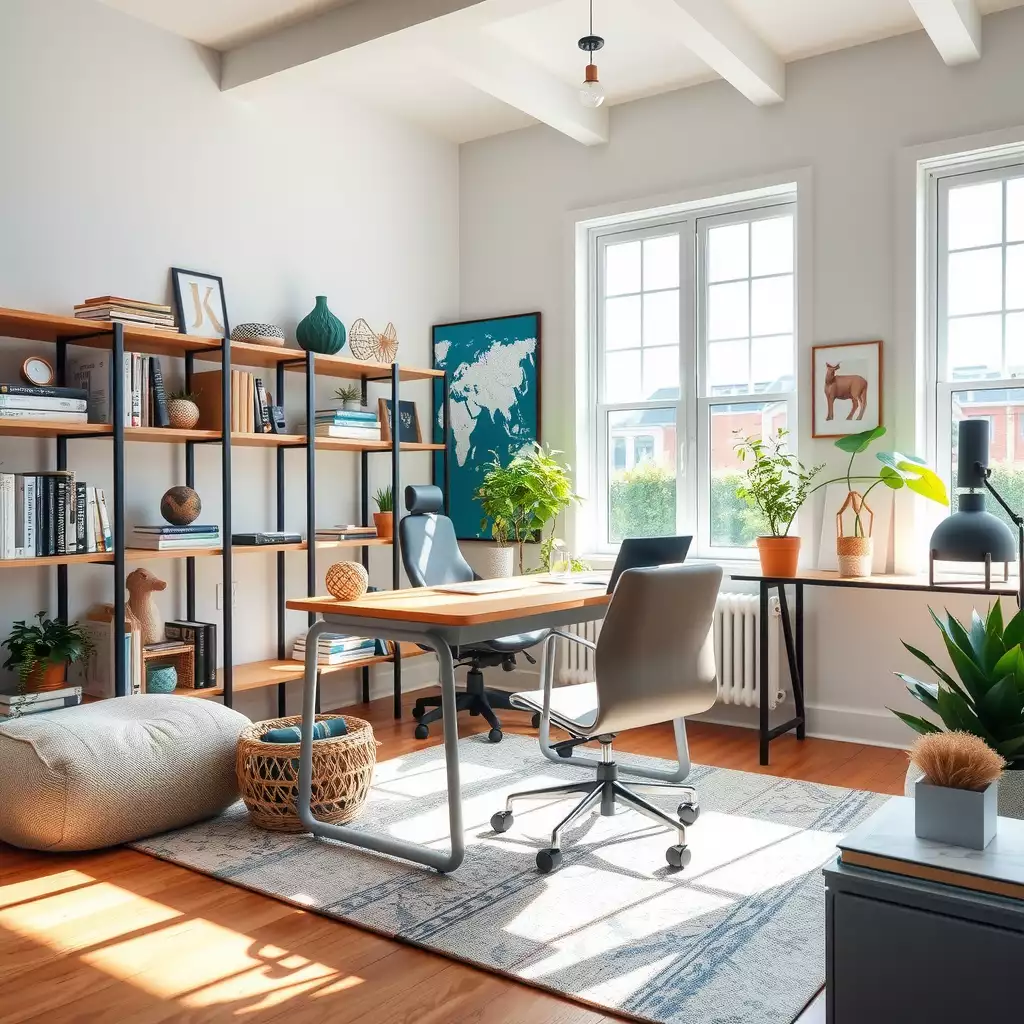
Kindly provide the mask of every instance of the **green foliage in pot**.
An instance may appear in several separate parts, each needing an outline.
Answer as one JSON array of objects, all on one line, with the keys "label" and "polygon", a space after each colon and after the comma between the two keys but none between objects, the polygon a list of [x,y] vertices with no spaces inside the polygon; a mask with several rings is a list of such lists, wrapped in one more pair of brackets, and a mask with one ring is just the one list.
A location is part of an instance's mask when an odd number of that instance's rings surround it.
[{"label": "green foliage in pot", "polygon": [[9,637],[1,644],[10,652],[2,668],[17,670],[22,692],[35,667],[80,661],[93,653],[93,644],[79,623],[65,623],[57,619],[47,619],[43,610],[34,617],[39,621],[30,625],[24,620],[14,622]]},{"label": "green foliage in pot", "polygon": [[[903,673],[895,673],[906,685],[910,693],[941,721],[946,730],[968,732],[981,738],[1015,768],[1024,768],[1024,611],[1018,611],[1004,627],[1000,603],[995,600],[984,619],[974,610],[969,629],[948,613],[944,622],[932,611],[932,617],[940,631],[956,677],[941,668],[925,653],[904,642],[904,647],[938,677],[938,683],[922,682]],[[923,735],[943,731],[942,727],[926,719],[890,709],[914,731]]]},{"label": "green foliage in pot", "polygon": [[392,488],[390,485],[386,487],[378,489],[374,496],[374,500],[380,513],[389,513],[393,512],[393,495]]},{"label": "green foliage in pot", "polygon": [[742,482],[736,489],[736,495],[759,515],[770,535],[777,537],[787,536],[797,513],[811,491],[811,483],[824,466],[806,468],[792,452],[786,451],[786,438],[789,432],[780,426],[776,433],[765,438],[749,437],[740,440],[734,447],[741,461],[748,464]]},{"label": "green foliage in pot", "polygon": [[491,452],[493,459],[486,466],[486,473],[475,495],[484,513],[480,529],[490,529],[492,536],[500,546],[517,543],[519,571],[523,572],[525,543],[543,533],[549,522],[553,525],[558,516],[580,497],[573,492],[569,469],[555,458],[560,453],[536,443],[523,447],[506,465],[502,465],[496,452]]},{"label": "green foliage in pot", "polygon": [[335,397],[344,404],[349,404],[354,403],[358,406],[361,402],[362,393],[359,386],[353,384],[340,387],[335,391]]},{"label": "green foliage in pot", "polygon": [[196,404],[198,401],[198,395],[194,392],[182,389],[174,391],[167,395],[167,401],[187,401]]}]

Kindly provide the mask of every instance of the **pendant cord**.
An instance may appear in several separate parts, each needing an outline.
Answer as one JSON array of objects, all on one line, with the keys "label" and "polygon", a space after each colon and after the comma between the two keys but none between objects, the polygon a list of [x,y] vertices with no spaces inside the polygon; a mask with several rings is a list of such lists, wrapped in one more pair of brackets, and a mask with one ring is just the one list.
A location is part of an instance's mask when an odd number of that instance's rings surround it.
[{"label": "pendant cord", "polygon": [[590,10],[590,35],[593,36],[593,0],[590,0],[589,8]]}]

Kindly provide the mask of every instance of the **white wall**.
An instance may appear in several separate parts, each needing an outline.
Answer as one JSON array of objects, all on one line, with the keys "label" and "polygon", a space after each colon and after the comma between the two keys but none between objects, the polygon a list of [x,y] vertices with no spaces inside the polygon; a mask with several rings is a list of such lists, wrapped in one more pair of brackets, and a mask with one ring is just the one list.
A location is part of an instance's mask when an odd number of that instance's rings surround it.
[{"label": "white wall", "polygon": [[[913,256],[913,242],[897,236],[914,222],[896,204],[905,148],[1024,123],[1024,9],[984,19],[984,57],[981,63],[948,69],[922,32],[789,64],[786,103],[758,109],[721,81],[612,108],[610,144],[585,148],[542,126],[466,144],[461,149],[461,309],[463,317],[542,309],[543,416],[545,441],[570,453],[575,445],[572,212],[675,195],[810,168],[813,232],[812,330],[800,338],[800,455],[816,463],[834,454],[828,441],[810,441],[809,348],[815,343],[882,338],[885,342],[885,408],[896,446],[915,449],[913,337],[896,332],[907,308],[913,309],[913,267],[897,263]],[[811,731],[899,744],[907,731],[884,710],[886,705],[911,707],[890,672],[914,664],[898,643],[900,636],[933,651],[940,646],[926,611],[927,597],[819,591],[809,594],[806,667]],[[949,597],[949,608],[969,613],[969,599]],[[817,538],[819,519],[802,530],[808,539]]]},{"label": "white wall", "polygon": [[[0,17],[0,305],[64,313],[87,296],[110,293],[169,302],[168,268],[173,264],[223,275],[231,324],[253,320],[280,323],[289,335],[320,292],[346,324],[362,316],[374,325],[397,324],[402,362],[429,366],[429,326],[458,313],[458,160],[456,147],[350,102],[288,93],[284,85],[244,99],[218,91],[217,55],[88,0],[4,0]],[[274,558],[250,554],[234,559],[239,591],[235,635],[235,663],[276,655]],[[128,447],[127,521],[158,521],[158,498],[168,486],[183,481],[183,448],[138,443]],[[234,529],[273,529],[274,524],[274,456],[270,450],[234,450]],[[358,456],[322,452],[317,460],[319,521],[323,526],[358,518]],[[31,569],[6,573],[0,583],[0,629],[43,608],[55,610],[55,572]],[[108,567],[71,568],[71,613],[80,615],[92,602],[112,600]],[[111,487],[109,441],[71,441],[70,463],[86,480]],[[0,438],[3,471],[52,467],[53,443]],[[204,501],[203,519],[218,521],[221,502],[219,447],[197,454],[197,487]],[[288,529],[305,530],[303,453],[288,453]],[[220,559],[198,559],[197,615],[217,622],[213,591],[220,574]],[[160,602],[167,617],[184,615],[184,565],[160,560],[148,566],[174,583]],[[34,348],[6,340],[0,350],[0,379],[15,380],[23,353]],[[355,673],[333,675],[324,695],[329,707],[356,695]],[[264,718],[277,707],[270,690],[240,697],[239,709]],[[288,594],[305,593],[305,555],[288,557]],[[380,585],[390,585],[390,552],[375,551],[370,574]],[[430,479],[425,455],[402,460],[406,481]],[[297,424],[303,398],[297,375],[287,397],[287,414]],[[407,666],[410,682],[434,671],[431,658]],[[387,459],[371,460],[373,486],[386,482]],[[427,422],[426,385],[410,385],[419,401]],[[302,629],[305,617],[291,613],[289,640]],[[321,552],[318,577],[332,560]]]}]

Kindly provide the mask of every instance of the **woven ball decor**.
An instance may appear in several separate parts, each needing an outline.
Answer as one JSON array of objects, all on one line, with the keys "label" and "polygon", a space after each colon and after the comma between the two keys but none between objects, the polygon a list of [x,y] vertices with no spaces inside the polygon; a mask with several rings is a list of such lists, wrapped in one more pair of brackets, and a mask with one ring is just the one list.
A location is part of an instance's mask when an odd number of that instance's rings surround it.
[{"label": "woven ball decor", "polygon": [[198,494],[193,488],[183,485],[179,485],[168,489],[162,497],[160,507],[161,514],[168,523],[177,526],[187,526],[197,519],[202,509],[201,499]]},{"label": "woven ball decor", "polygon": [[[296,811],[300,744],[263,743],[261,737],[271,729],[290,726],[301,726],[301,715],[250,724],[239,735],[236,756],[236,772],[240,791],[254,825],[277,832],[305,832]],[[367,798],[376,761],[376,742],[370,723],[356,717],[326,714],[317,716],[317,721],[344,718],[349,732],[345,735],[313,741],[312,791],[311,812],[319,820],[335,824],[346,824],[358,816]]]},{"label": "woven ball decor", "polygon": [[359,563],[348,561],[333,564],[327,569],[325,582],[328,592],[338,600],[347,601],[357,599],[367,592],[368,584],[368,574],[366,569]]}]

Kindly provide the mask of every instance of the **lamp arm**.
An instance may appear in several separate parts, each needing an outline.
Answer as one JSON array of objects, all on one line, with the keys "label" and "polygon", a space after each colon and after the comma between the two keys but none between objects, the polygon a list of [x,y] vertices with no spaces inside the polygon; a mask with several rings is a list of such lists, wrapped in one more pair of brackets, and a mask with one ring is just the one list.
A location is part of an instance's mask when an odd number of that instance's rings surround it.
[{"label": "lamp arm", "polygon": [[1010,519],[1018,529],[1024,528],[1024,518],[1018,513],[1013,510],[990,482],[988,475],[991,471],[986,469],[986,475],[984,481],[985,488],[994,498]]},{"label": "lamp arm", "polygon": [[984,482],[986,490],[992,495],[1017,528],[1018,536],[1018,587],[1017,600],[1018,608],[1024,608],[1024,517],[1012,510],[1003,498],[990,482],[989,477],[992,470],[982,467],[978,466],[984,469]]}]

